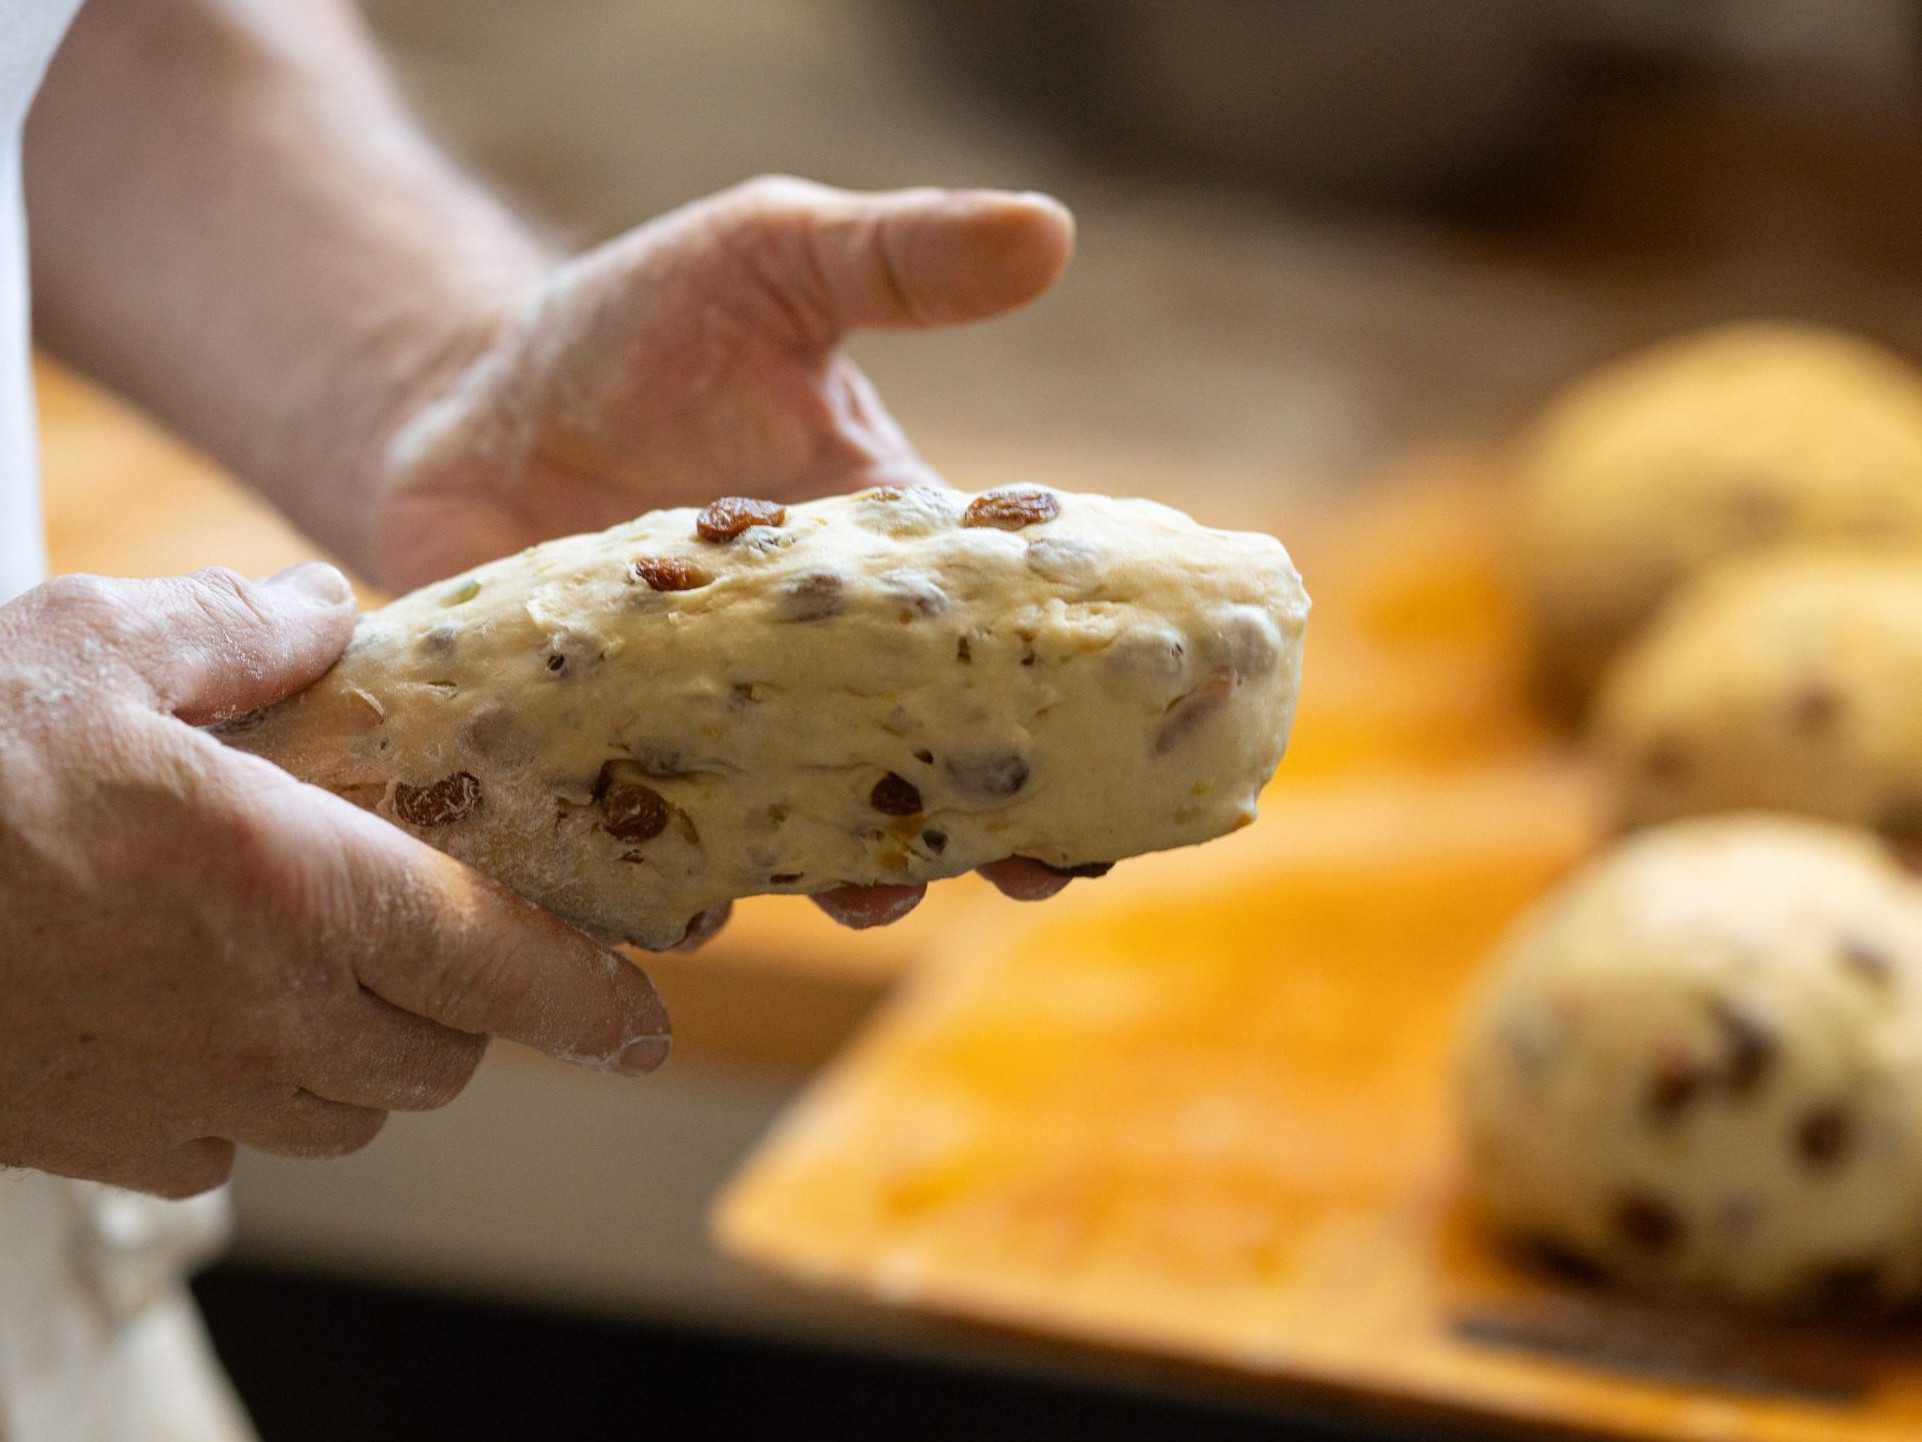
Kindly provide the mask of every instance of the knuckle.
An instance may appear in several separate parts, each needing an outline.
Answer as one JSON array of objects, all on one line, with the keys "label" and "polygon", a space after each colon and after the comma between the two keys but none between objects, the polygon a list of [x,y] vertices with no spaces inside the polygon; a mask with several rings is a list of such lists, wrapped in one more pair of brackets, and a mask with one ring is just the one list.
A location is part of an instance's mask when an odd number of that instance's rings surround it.
[{"label": "knuckle", "polygon": [[225,566],[210,566],[192,573],[187,579],[189,594],[194,606],[211,621],[224,628],[238,623],[272,625],[271,611],[263,602],[255,585],[237,571]]},{"label": "knuckle", "polygon": [[56,622],[65,622],[85,631],[116,633],[126,628],[128,614],[123,602],[121,584],[90,574],[69,574],[47,581],[40,589],[40,604]]},{"label": "knuckle", "polygon": [[517,1011],[529,1000],[530,980],[497,953],[468,951],[444,955],[426,980],[427,1014],[447,1026],[469,1033],[491,1030],[500,1016]]},{"label": "knuckle", "polygon": [[743,181],[723,192],[720,198],[725,209],[744,216],[764,216],[791,212],[803,208],[818,195],[822,187],[792,175],[779,173],[765,173]]},{"label": "knuckle", "polygon": [[218,594],[237,595],[245,591],[248,584],[237,570],[223,565],[211,565],[192,572],[189,578],[193,583]]}]

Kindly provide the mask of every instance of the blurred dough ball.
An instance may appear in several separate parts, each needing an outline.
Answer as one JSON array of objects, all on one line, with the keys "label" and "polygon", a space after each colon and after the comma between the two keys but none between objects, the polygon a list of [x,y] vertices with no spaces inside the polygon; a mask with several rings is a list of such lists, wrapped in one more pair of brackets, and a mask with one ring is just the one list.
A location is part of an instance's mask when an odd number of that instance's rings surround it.
[{"label": "blurred dough ball", "polygon": [[1797,548],[1768,554],[1705,576],[1676,597],[1608,675],[1594,708],[1593,747],[1611,778],[1619,820],[1636,824],[1701,813],[1753,808],[1794,811],[1877,828],[1903,844],[1922,846],[1922,553]]},{"label": "blurred dough ball", "polygon": [[1922,1291],[1922,891],[1871,835],[1821,823],[1751,815],[1680,823],[1626,842],[1549,897],[1514,930],[1469,1018],[1461,1067],[1466,1124],[1479,1190],[1496,1225],[1524,1243],[1630,1286],[1772,1306],[1882,1307]]},{"label": "blurred dough ball", "polygon": [[1783,540],[1824,538],[1873,543],[1922,538],[1922,374],[1882,347],[1833,332],[1799,326],[1753,323],[1714,330],[1618,361],[1574,385],[1549,404],[1523,442],[1519,457],[1520,501],[1518,564],[1536,617],[1545,696],[1571,712],[1585,705],[1606,663],[1679,581],[1715,562]]}]

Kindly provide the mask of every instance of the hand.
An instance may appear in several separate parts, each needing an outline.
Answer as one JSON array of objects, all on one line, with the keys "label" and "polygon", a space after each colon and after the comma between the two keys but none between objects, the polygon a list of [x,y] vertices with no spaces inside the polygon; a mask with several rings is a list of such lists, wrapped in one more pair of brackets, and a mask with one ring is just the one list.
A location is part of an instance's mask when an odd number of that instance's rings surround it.
[{"label": "hand", "polygon": [[316,563],[256,585],[219,571],[151,583],[67,577],[0,608],[0,1061],[0,1161],[182,1197],[217,1185],[229,1175],[236,1141],[295,1155],[341,1154],[369,1142],[390,1110],[430,1109],[452,1100],[473,1073],[489,1035],[506,1035],[570,1060],[630,1073],[652,1070],[668,1050],[668,1018],[649,981],[620,957],[380,820],[194,728],[269,703],[317,678],[344,648],[353,628],[352,603],[340,574]]},{"label": "hand", "polygon": [[[556,269],[398,424],[374,488],[365,554],[381,582],[409,587],[556,535],[604,528],[648,509],[700,504],[725,493],[794,501],[883,482],[938,484],[840,344],[854,327],[930,327],[989,318],[1032,300],[1056,280],[1072,252],[1072,221],[1060,204],[1038,196],[923,189],[865,196],[791,179],[762,179],[677,211]],[[921,898],[924,887],[844,887],[814,898],[836,918],[861,927],[899,919]],[[1067,883],[1037,863],[1011,859],[983,872],[1009,896],[1037,900]]]},{"label": "hand", "polygon": [[1038,196],[924,189],[864,196],[792,179],[760,179],[674,212],[555,269],[509,308],[450,373],[436,376],[396,424],[373,488],[362,555],[381,584],[409,588],[554,536],[605,528],[647,510],[699,504],[728,493],[796,501],[886,481],[938,484],[840,344],[854,327],[929,327],[985,319],[1027,303],[1053,284],[1070,257],[1073,224],[1060,204]]}]

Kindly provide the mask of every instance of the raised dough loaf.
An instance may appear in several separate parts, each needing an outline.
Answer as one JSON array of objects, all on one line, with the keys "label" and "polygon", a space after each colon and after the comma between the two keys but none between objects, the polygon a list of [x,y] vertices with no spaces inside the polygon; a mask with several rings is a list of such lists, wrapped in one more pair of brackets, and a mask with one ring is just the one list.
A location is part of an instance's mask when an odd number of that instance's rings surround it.
[{"label": "raised dough loaf", "polygon": [[1469,1018],[1462,1061],[1463,1101],[1480,1193],[1495,1222],[1544,1253],[1638,1286],[1773,1306],[1884,1307],[1922,1294],[1922,887],[1871,833],[1790,817],[1752,813],[1690,820],[1640,832],[1585,868],[1516,927]]},{"label": "raised dough loaf", "polygon": [[307,692],[223,728],[225,739],[374,811],[588,930],[655,948],[676,944],[706,908],[743,895],[937,879],[1015,854],[1070,869],[1206,840],[1245,826],[1284,750],[1296,702],[1307,598],[1284,548],[1270,536],[1210,530],[1159,504],[1021,487],[971,497],[932,489],[883,488],[788,508],[745,500],[649,514],[603,533],[562,538],[413,593],[365,616],[343,660]]}]

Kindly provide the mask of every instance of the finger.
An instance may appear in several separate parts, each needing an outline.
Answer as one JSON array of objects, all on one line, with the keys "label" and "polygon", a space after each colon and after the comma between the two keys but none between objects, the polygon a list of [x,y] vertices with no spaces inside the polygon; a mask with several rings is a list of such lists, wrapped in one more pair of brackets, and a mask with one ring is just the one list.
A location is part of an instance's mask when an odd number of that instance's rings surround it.
[{"label": "finger", "polygon": [[334,1102],[302,1090],[284,1100],[253,1109],[230,1122],[225,1128],[237,1142],[281,1155],[301,1157],[329,1157],[346,1155],[367,1146],[383,1127],[387,1115],[384,1111]]},{"label": "finger", "polygon": [[351,589],[337,568],[315,561],[286,570],[266,582],[250,582],[231,571],[215,568],[180,577],[143,581],[107,581],[75,577],[56,589],[53,604],[72,608],[78,621],[117,650],[120,659],[149,685],[156,708],[194,724],[204,724],[267,705],[312,683],[332,665],[353,635],[354,611]]},{"label": "finger", "polygon": [[838,332],[858,327],[928,327],[986,319],[1024,305],[1054,285],[1073,252],[1073,221],[1065,206],[1048,197],[1007,192],[918,189],[872,196],[833,191],[814,215],[810,249],[825,292],[826,310]]},{"label": "finger", "polygon": [[812,894],[810,899],[833,919],[844,926],[858,930],[890,924],[903,918],[919,904],[926,892],[926,884],[916,885],[847,885]]},{"label": "finger", "polygon": [[328,814],[339,833],[332,903],[323,903],[327,942],[349,958],[362,985],[394,1006],[459,1032],[510,1038],[571,1062],[635,1074],[653,1070],[665,1060],[670,1029],[665,1006],[640,968],[499,885],[351,805],[339,802]]},{"label": "finger", "polygon": [[1072,878],[1029,858],[1013,857],[976,868],[978,872],[1007,897],[1019,901],[1039,901],[1054,896],[1069,884]]},{"label": "finger", "polygon": [[307,1090],[330,1101],[379,1110],[419,1111],[440,1108],[455,1099],[471,1079],[486,1050],[487,1038],[454,1030],[400,1009],[364,988],[352,997],[328,1029],[341,1043],[322,1049],[302,1064],[299,1077]]},{"label": "finger", "polygon": [[757,278],[774,289],[813,345],[828,346],[853,327],[926,327],[985,319],[1016,308],[1046,291],[1062,273],[1073,251],[1072,215],[1059,202],[1044,196],[1003,191],[920,189],[875,193],[851,192],[783,176],[751,181],[705,204],[700,212],[717,226],[722,248],[753,258]]}]

